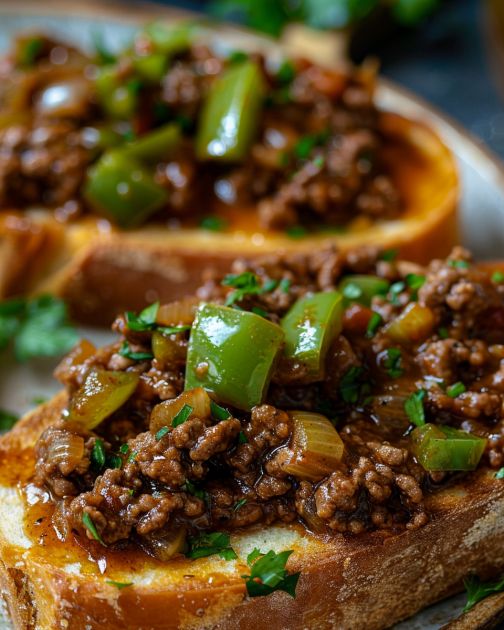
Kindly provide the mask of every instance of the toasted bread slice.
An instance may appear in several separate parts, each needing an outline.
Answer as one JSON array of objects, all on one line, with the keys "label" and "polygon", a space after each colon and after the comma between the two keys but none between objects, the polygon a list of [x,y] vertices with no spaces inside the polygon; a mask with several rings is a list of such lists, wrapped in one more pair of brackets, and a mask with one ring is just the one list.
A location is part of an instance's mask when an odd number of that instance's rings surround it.
[{"label": "toasted bread slice", "polygon": [[137,310],[157,299],[168,301],[192,292],[200,285],[202,272],[210,267],[224,273],[237,256],[252,258],[271,253],[311,252],[333,244],[343,251],[367,244],[398,249],[402,257],[416,262],[425,263],[434,257],[444,257],[459,240],[456,214],[459,192],[458,175],[453,155],[434,132],[424,125],[391,113],[382,113],[381,128],[388,139],[384,159],[389,163],[392,176],[402,195],[406,206],[401,218],[363,225],[358,223],[342,234],[322,233],[295,240],[279,232],[267,233],[242,229],[221,233],[192,229],[171,230],[151,224],[139,230],[124,232],[112,230],[107,222],[88,218],[68,226],[57,223],[49,212],[41,211],[20,215],[4,213],[0,225],[0,297],[21,293],[51,292],[66,298],[74,317],[86,323],[108,324],[118,312],[128,309]]},{"label": "toasted bread slice", "polygon": [[[239,557],[228,562],[215,556],[196,560],[181,558],[163,564],[135,551],[111,551],[94,542],[91,552],[82,547],[76,534],[67,543],[57,539],[49,525],[47,496],[34,487],[22,495],[18,487],[29,480],[33,467],[33,446],[41,431],[57,419],[66,403],[66,394],[61,394],[23,418],[11,432],[0,439],[0,575],[3,592],[15,627],[26,629],[157,629],[192,628],[301,630],[306,628],[356,630],[385,628],[461,588],[462,578],[472,571],[486,578],[504,567],[504,483],[483,469],[442,491],[428,495],[431,522],[419,530],[391,536],[380,532],[350,537],[339,534],[325,541],[290,525],[261,528],[233,534],[231,542]],[[287,569],[301,572],[295,599],[280,591],[266,597],[247,598],[242,575],[249,573],[245,557],[255,546],[262,550],[294,550]],[[112,581],[132,584],[119,589]]]}]

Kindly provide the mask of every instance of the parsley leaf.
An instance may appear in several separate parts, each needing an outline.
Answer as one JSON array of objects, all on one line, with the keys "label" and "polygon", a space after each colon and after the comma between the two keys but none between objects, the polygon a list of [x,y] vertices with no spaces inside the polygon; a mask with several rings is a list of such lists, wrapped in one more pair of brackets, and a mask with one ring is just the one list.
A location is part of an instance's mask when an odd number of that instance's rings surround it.
[{"label": "parsley leaf", "polygon": [[[228,294],[225,303],[226,306],[232,306],[237,302],[241,301],[246,295],[258,295],[264,293],[273,291],[277,286],[279,282],[270,279],[265,282],[263,286],[260,286],[258,277],[249,270],[240,274],[227,274],[221,282],[223,286],[233,287],[235,290]],[[260,308],[262,317],[267,314]]]},{"label": "parsley leaf", "polygon": [[466,612],[469,610],[478,602],[492,594],[504,591],[504,577],[497,581],[493,582],[483,582],[476,576],[470,576],[463,582],[467,592],[467,602],[462,612]]},{"label": "parsley leaf", "polygon": [[0,350],[6,349],[13,338],[14,353],[17,361],[24,361],[36,357],[49,357],[58,356],[70,350],[78,339],[77,333],[68,323],[66,306],[62,300],[49,295],[44,295],[29,301],[19,299],[9,300],[0,304]]},{"label": "parsley leaf", "polygon": [[187,421],[193,411],[193,407],[185,403],[184,406],[180,410],[175,416],[172,421],[172,427],[174,428],[182,424]]},{"label": "parsley leaf", "polygon": [[211,533],[203,533],[197,537],[189,538],[189,550],[186,554],[187,558],[196,559],[213,555],[217,555],[226,560],[230,560],[238,558],[236,554],[230,545],[230,535],[223,532],[213,532]]},{"label": "parsley leaf", "polygon": [[377,312],[373,311],[368,323],[366,331],[366,338],[372,338],[376,332],[379,326],[383,320],[382,316]]},{"label": "parsley leaf", "polygon": [[425,390],[422,389],[415,392],[405,401],[404,406],[405,411],[410,421],[417,426],[423,426],[425,423],[425,413],[423,405],[423,400],[426,394]]},{"label": "parsley leaf", "polygon": [[209,499],[208,493],[200,488],[195,484],[191,481],[187,479],[185,483],[181,487],[181,489],[190,494],[207,502]]},{"label": "parsley leaf", "polygon": [[126,321],[129,329],[133,331],[144,332],[153,330],[156,326],[156,318],[160,303],[156,302],[144,308],[138,315],[132,312],[126,312]]},{"label": "parsley leaf", "polygon": [[497,284],[504,283],[504,272],[498,271],[496,271],[492,274],[491,279],[492,281]]},{"label": "parsley leaf", "polygon": [[285,293],[288,293],[290,289],[291,285],[291,281],[289,279],[285,278],[280,281],[279,285],[278,285],[280,290]]},{"label": "parsley leaf", "polygon": [[453,268],[466,269],[470,267],[470,263],[464,260],[448,260],[448,265]]},{"label": "parsley leaf", "polygon": [[277,590],[284,591],[294,598],[296,594],[295,592],[300,573],[289,574],[286,569],[286,564],[289,557],[293,552],[292,550],[287,550],[277,554],[272,550],[263,555],[257,548],[252,551],[247,558],[247,562],[251,570],[250,575],[243,575],[242,577],[245,581],[247,592],[250,597],[264,596],[268,595]]},{"label": "parsley leaf", "polygon": [[343,376],[340,382],[339,388],[341,396],[346,403],[355,403],[358,401],[360,394],[360,385],[359,380],[364,371],[362,367],[358,366],[351,366]]},{"label": "parsley leaf", "polygon": [[6,431],[11,429],[18,420],[19,418],[17,415],[8,411],[0,409],[0,431]]},{"label": "parsley leaf", "polygon": [[138,352],[132,351],[127,341],[124,341],[119,351],[120,355],[126,358],[137,361],[146,360],[152,359],[154,355],[149,352]]},{"label": "parsley leaf", "polygon": [[466,387],[463,383],[459,381],[454,384],[446,388],[446,394],[451,398],[457,398],[458,396],[466,391]]},{"label": "parsley leaf", "polygon": [[387,371],[388,375],[392,378],[397,378],[402,375],[404,370],[401,366],[402,360],[401,350],[398,348],[390,348],[386,350],[386,355],[383,364]]},{"label": "parsley leaf", "polygon": [[85,511],[82,516],[82,521],[84,525],[88,530],[91,534],[93,538],[97,541],[103,546],[107,546],[103,541],[100,535],[97,530],[95,525],[90,515]]},{"label": "parsley leaf", "polygon": [[103,440],[97,438],[93,446],[90,459],[93,467],[99,471],[104,467],[106,460],[106,453],[104,445]]},{"label": "parsley leaf", "polygon": [[222,407],[216,403],[212,400],[210,403],[211,414],[213,418],[220,421],[228,419],[231,417],[231,413],[226,409]]}]

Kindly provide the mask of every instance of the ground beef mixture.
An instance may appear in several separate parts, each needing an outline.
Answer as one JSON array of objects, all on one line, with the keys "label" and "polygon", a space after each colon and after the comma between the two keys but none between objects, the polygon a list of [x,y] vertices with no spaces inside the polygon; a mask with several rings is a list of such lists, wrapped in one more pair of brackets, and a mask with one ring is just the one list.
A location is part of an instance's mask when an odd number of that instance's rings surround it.
[{"label": "ground beef mixture", "polygon": [[[101,214],[102,208],[82,193],[92,165],[107,151],[142,137],[170,122],[179,125],[184,135],[178,149],[168,157],[150,158],[145,167],[156,183],[168,192],[166,205],[153,211],[148,218],[171,225],[211,225],[211,229],[232,227],[233,208],[256,208],[253,228],[284,230],[296,227],[344,226],[357,219],[369,221],[398,217],[403,205],[383,157],[384,139],[374,101],[375,75],[364,68],[347,73],[324,69],[302,60],[274,63],[255,53],[247,56],[259,67],[266,88],[254,135],[244,159],[206,162],[195,155],[201,111],[212,85],[233,65],[248,57],[242,52],[219,56],[212,48],[198,40],[170,55],[165,68],[155,79],[138,70],[140,62],[159,53],[146,33],[139,34],[132,48],[109,60],[86,55],[60,42],[38,35],[20,37],[0,66],[0,209],[20,209],[38,204],[54,208],[59,221],[71,220],[86,212]],[[108,88],[100,88],[100,75],[110,74]],[[205,223],[204,218],[220,216],[220,222]]]},{"label": "ground beef mixture", "polygon": [[[386,287],[365,303],[346,297],[342,330],[328,350],[324,375],[316,382],[308,378],[305,366],[280,358],[263,401],[248,412],[232,408],[222,417],[201,413],[170,429],[159,430],[159,409],[182,394],[189,330],[167,333],[172,361],[147,358],[157,342],[151,330],[133,330],[125,317],[119,317],[114,326],[122,338],[119,343],[97,350],[84,341],[59,367],[56,374],[70,392],[70,407],[80,395],[88,374],[95,368],[139,374],[138,384],[131,398],[91,431],[64,415],[58,424],[46,430],[37,444],[36,483],[49,489],[69,530],[84,532],[83,515],[89,515],[102,541],[108,545],[134,541],[152,552],[152,539],[183,528],[191,537],[202,532],[228,530],[259,524],[300,521],[311,531],[326,535],[381,530],[393,533],[421,527],[430,520],[425,495],[463,473],[424,469],[413,452],[412,433],[419,420],[406,411],[405,401],[422,391],[423,422],[460,429],[488,440],[480,464],[500,469],[504,459],[504,276],[480,271],[463,248],[456,248],[447,260],[435,260],[426,268],[392,260],[390,254],[368,249],[348,254],[328,251],[285,258],[274,256],[252,263],[237,261],[232,273],[255,279],[252,286],[264,288],[236,295],[235,307],[260,314],[276,324],[296,301],[311,292],[330,290],[364,274],[380,281]],[[332,421],[345,447],[339,463],[315,479],[298,477],[284,469],[294,450],[292,410],[316,411]],[[393,339],[389,328],[414,306],[429,314],[429,326],[422,329],[421,338]],[[199,291],[200,299],[222,304],[234,290],[223,278],[208,277]],[[97,440],[102,448],[102,460],[96,461]]]}]

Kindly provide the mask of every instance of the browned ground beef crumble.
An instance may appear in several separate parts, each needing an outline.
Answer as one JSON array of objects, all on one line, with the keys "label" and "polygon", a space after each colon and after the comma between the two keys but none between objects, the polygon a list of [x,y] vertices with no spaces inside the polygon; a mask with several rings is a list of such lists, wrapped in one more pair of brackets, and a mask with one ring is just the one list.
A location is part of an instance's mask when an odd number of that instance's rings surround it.
[{"label": "browned ground beef crumble", "polygon": [[[384,143],[374,102],[374,75],[362,70],[346,76],[338,72],[321,69],[305,61],[297,61],[288,84],[278,78],[278,68],[272,68],[260,54],[254,57],[261,65],[268,88],[267,101],[262,113],[256,139],[246,160],[240,164],[201,163],[194,155],[194,137],[203,100],[213,82],[231,62],[202,44],[194,44],[188,51],[174,56],[164,76],[155,84],[140,83],[141,106],[128,125],[127,134],[139,136],[170,121],[183,122],[186,137],[179,151],[168,160],[160,160],[154,166],[156,181],[170,192],[169,204],[152,218],[162,221],[191,219],[203,207],[208,214],[210,199],[218,200],[228,206],[256,205],[262,228],[283,229],[296,225],[344,225],[359,215],[371,220],[395,217],[402,211],[399,195],[387,172],[381,156]],[[0,209],[21,208],[35,204],[44,204],[55,209],[59,220],[70,220],[90,211],[81,195],[87,169],[101,154],[92,137],[100,127],[118,123],[109,120],[100,106],[91,79],[94,60],[59,42],[43,38],[44,44],[31,67],[18,67],[14,53],[0,64],[0,113],[6,116],[0,130]],[[79,80],[85,94],[73,108],[60,114],[41,105],[41,96],[51,83]],[[121,82],[137,80],[131,59],[124,55],[119,64]],[[307,148],[300,150],[300,143],[307,142]]]},{"label": "browned ground beef crumble", "polygon": [[[409,434],[413,427],[404,412],[404,400],[420,387],[426,391],[424,402],[426,421],[458,427],[489,439],[482,463],[497,468],[504,464],[504,286],[473,265],[466,251],[457,247],[446,261],[433,261],[426,270],[404,262],[387,262],[371,249],[346,255],[331,251],[285,259],[274,256],[251,264],[236,261],[234,272],[252,271],[261,279],[290,280],[290,288],[246,297],[238,305],[245,309],[260,307],[276,322],[299,297],[310,291],[332,289],[345,274],[372,273],[397,284],[411,273],[426,275],[418,294],[405,284],[392,296],[374,296],[371,305],[384,319],[373,338],[364,336],[371,309],[355,303],[346,309],[343,331],[329,351],[324,382],[303,384],[303,366],[279,362],[265,401],[248,413],[231,409],[232,417],[219,422],[192,418],[157,440],[149,428],[149,414],[156,404],[183,392],[184,364],[159,366],[157,360],[133,361],[118,355],[119,343],[99,350],[79,365],[64,360],[57,374],[73,396],[92,366],[137,371],[142,375],[136,393],[124,406],[90,433],[68,423],[65,418],[42,434],[37,446],[36,483],[49,488],[68,526],[82,532],[82,514],[87,511],[107,545],[130,538],[141,543],[147,535],[183,525],[191,531],[231,529],[262,523],[302,521],[308,528],[319,533],[346,532],[354,534],[377,529],[393,532],[418,528],[430,520],[424,502],[425,495],[454,478],[454,473],[426,473],[411,452]],[[289,454],[292,423],[287,409],[317,410],[333,419],[346,448],[339,467],[317,483],[298,480],[283,470],[282,463]],[[394,345],[382,328],[414,300],[431,308],[435,317],[434,332],[420,343],[401,346],[400,373],[391,377],[384,365],[384,351]],[[81,435],[86,446],[79,462],[55,464],[47,458],[48,446],[66,430]],[[108,453],[117,453],[126,442],[135,459],[121,453],[121,468],[109,468],[99,475],[90,464],[90,451],[99,435]],[[114,324],[136,352],[150,349],[150,333],[129,332],[123,316]],[[345,402],[339,386],[351,367],[363,367],[358,383],[359,393],[354,402]],[[201,298],[220,302],[230,289],[209,276],[199,291]],[[462,381],[466,390],[454,399],[446,394],[446,386]],[[189,333],[174,335],[183,353]],[[245,444],[239,437],[240,431],[248,438]]]}]

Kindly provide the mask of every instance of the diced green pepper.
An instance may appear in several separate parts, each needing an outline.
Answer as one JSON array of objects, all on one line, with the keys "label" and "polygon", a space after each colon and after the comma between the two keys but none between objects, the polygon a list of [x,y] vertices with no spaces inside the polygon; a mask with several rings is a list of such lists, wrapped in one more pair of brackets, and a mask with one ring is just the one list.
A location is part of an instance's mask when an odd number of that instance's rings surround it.
[{"label": "diced green pepper", "polygon": [[323,378],[327,351],[331,343],[341,331],[343,314],[343,297],[339,290],[312,294],[298,300],[291,308],[282,320],[281,325],[285,335],[285,353],[287,357],[294,359],[305,364],[309,377],[315,381]]},{"label": "diced green pepper", "polygon": [[262,402],[269,383],[274,362],[284,342],[284,333],[279,326],[253,313],[213,304],[204,304],[198,309],[189,340],[185,381],[185,388],[190,389],[200,386],[213,393],[218,401],[241,409],[248,410]]},{"label": "diced green pepper", "polygon": [[196,154],[199,159],[204,160],[238,161],[244,158],[254,138],[259,120],[259,115],[264,95],[264,84],[260,68],[254,61],[244,61],[229,68],[212,84],[201,113],[196,141]]},{"label": "diced green pepper", "polygon": [[109,218],[122,227],[130,227],[138,225],[148,218],[151,214],[165,205],[168,199],[168,194],[166,190],[155,182],[152,176],[135,160],[125,156],[119,150],[105,153],[98,162],[88,170],[88,175],[84,190],[84,197],[95,211]]},{"label": "diced green pepper", "polygon": [[138,80],[130,80],[126,82],[118,77],[116,66],[106,66],[99,69],[95,81],[95,87],[99,102],[107,115],[115,119],[127,120],[136,112],[138,104],[138,92],[139,84]]},{"label": "diced green pepper", "polygon": [[146,36],[150,39],[157,51],[164,53],[166,55],[174,55],[182,53],[189,49],[195,28],[194,24],[188,23],[183,23],[175,26],[156,21],[149,24],[143,30],[142,35]]},{"label": "diced green pepper", "polygon": [[178,146],[181,135],[179,126],[172,124],[167,124],[146,134],[131,142],[122,146],[120,152],[123,156],[147,162],[150,161],[155,161],[171,156]]},{"label": "diced green pepper", "polygon": [[357,302],[366,306],[370,306],[372,297],[376,295],[385,295],[389,288],[389,281],[372,275],[353,275],[343,278],[338,288],[343,294],[347,302]]},{"label": "diced green pepper", "polygon": [[419,462],[426,471],[465,471],[474,470],[477,466],[485,449],[487,439],[448,426],[436,425],[429,423],[415,429],[411,434],[412,450]]},{"label": "diced green pepper", "polygon": [[73,397],[70,406],[68,420],[80,424],[90,431],[124,404],[128,400],[135,390],[139,380],[139,374],[134,372],[112,371],[97,368],[89,372],[82,386]]},{"label": "diced green pepper", "polygon": [[137,56],[133,58],[133,64],[136,71],[141,78],[151,83],[156,83],[160,81],[166,72],[168,64],[168,57],[163,53],[152,53],[148,55]]}]

